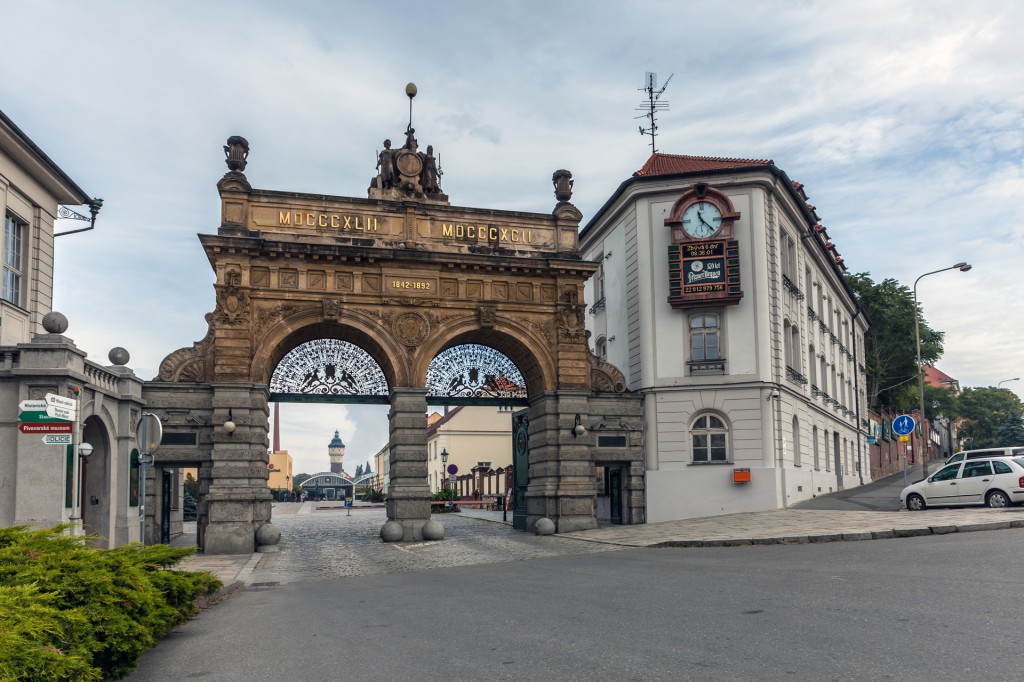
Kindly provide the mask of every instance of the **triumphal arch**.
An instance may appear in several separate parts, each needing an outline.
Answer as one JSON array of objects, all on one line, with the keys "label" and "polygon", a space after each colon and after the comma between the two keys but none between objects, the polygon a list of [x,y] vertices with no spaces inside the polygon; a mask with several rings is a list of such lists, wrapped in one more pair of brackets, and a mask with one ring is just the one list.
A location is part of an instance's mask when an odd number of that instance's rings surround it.
[{"label": "triumphal arch", "polygon": [[[224,147],[228,171],[218,183],[222,209],[216,233],[199,236],[215,275],[216,304],[204,339],[167,356],[144,392],[149,408],[164,421],[164,437],[155,465],[200,467],[199,543],[207,553],[237,553],[272,546],[280,535],[271,522],[271,494],[267,486],[269,400],[375,401],[389,405],[390,484],[383,540],[433,539],[427,478],[426,404],[481,400],[525,406],[518,443],[528,467],[519,466],[525,529],[544,517],[554,521],[559,532],[595,527],[596,464],[602,457],[625,463],[627,522],[643,522],[643,467],[640,458],[640,404],[626,389],[622,374],[589,352],[585,327],[584,283],[599,264],[582,260],[576,246],[581,213],[571,202],[572,178],[568,170],[554,172],[555,203],[551,214],[455,207],[439,186],[440,171],[431,146],[421,151],[410,122],[401,148],[386,141],[365,199],[254,189],[245,174],[250,146],[243,137],[230,137]],[[497,362],[451,352],[465,347],[490,349]],[[610,446],[597,453],[597,434],[605,435]]]}]

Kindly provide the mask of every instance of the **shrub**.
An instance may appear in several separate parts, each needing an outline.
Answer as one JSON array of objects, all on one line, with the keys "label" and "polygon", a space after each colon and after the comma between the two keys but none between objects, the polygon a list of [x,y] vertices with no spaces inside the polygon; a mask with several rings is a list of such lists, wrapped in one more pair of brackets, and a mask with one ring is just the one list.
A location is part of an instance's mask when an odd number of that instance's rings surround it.
[{"label": "shrub", "polygon": [[218,590],[222,583],[210,574],[166,570],[195,550],[161,545],[145,547],[137,543],[106,551],[85,546],[85,538],[66,535],[67,525],[45,530],[32,530],[22,527],[0,528],[0,679],[23,680],[89,680],[123,676],[134,668],[139,657],[160,638],[195,612],[194,599]]}]

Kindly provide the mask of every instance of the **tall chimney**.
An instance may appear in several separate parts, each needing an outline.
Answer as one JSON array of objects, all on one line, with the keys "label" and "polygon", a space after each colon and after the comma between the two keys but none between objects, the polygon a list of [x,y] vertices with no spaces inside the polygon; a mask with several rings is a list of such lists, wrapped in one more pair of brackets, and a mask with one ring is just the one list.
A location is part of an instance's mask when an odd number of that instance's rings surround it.
[{"label": "tall chimney", "polygon": [[280,443],[280,422],[279,403],[275,401],[274,418],[273,445],[273,452],[278,452],[281,450]]}]

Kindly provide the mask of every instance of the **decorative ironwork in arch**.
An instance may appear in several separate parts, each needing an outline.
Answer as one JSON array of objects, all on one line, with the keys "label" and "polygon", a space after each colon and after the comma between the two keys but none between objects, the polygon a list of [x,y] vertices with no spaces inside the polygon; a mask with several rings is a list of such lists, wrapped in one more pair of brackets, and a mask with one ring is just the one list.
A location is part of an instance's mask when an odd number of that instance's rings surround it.
[{"label": "decorative ironwork in arch", "polygon": [[428,399],[443,397],[450,404],[497,404],[506,405],[526,403],[527,393],[524,377],[514,363],[501,352],[487,346],[476,344],[463,344],[443,350],[431,362],[427,370],[426,386]]},{"label": "decorative ironwork in arch", "polygon": [[323,402],[338,401],[388,403],[389,389],[385,375],[375,360],[363,349],[351,343],[338,339],[329,338],[315,340],[304,343],[291,350],[278,364],[274,370],[270,383],[271,400],[279,402]]}]

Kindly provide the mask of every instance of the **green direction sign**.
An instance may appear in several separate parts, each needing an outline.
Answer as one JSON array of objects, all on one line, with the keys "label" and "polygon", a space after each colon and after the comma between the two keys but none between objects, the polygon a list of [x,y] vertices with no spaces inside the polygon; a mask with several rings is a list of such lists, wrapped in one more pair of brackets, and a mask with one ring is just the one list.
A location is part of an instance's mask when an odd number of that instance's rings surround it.
[{"label": "green direction sign", "polygon": [[48,416],[45,409],[38,411],[24,411],[20,412],[18,417],[21,422],[66,422],[71,420],[60,419]]}]

